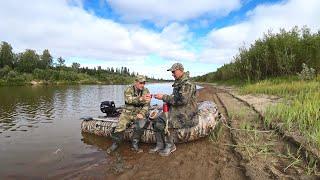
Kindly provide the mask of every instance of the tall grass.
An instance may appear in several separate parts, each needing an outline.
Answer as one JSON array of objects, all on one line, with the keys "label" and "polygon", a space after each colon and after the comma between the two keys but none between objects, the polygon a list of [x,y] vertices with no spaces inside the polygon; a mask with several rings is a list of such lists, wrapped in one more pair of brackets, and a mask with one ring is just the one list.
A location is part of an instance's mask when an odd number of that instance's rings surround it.
[{"label": "tall grass", "polygon": [[265,80],[258,82],[254,84],[249,84],[244,86],[240,88],[240,92],[242,93],[261,94],[265,94],[276,95],[284,97],[292,96],[296,96],[300,93],[304,93],[320,91],[320,82],[315,80],[316,81],[292,81],[275,79],[271,79],[269,80]]},{"label": "tall grass", "polygon": [[316,80],[310,81],[302,81],[298,80],[290,81],[283,79],[274,79],[266,80],[253,84],[246,85],[241,88],[241,93],[266,94],[275,95],[279,96],[284,97],[284,101],[276,105],[268,107],[265,114],[265,120],[267,124],[273,122],[278,123],[282,123],[285,130],[292,131],[297,131],[307,139],[310,143],[314,144],[320,148],[320,79],[319,75]]},{"label": "tall grass", "polygon": [[308,141],[320,147],[320,93],[318,92],[310,91],[306,92],[302,91],[303,92],[298,93],[296,97],[290,101],[285,103],[281,103],[275,106],[270,106],[267,110],[265,116],[266,122],[270,123],[271,122],[275,122],[279,123],[280,122],[284,123],[284,127],[286,130],[293,131],[297,130],[306,137]]}]

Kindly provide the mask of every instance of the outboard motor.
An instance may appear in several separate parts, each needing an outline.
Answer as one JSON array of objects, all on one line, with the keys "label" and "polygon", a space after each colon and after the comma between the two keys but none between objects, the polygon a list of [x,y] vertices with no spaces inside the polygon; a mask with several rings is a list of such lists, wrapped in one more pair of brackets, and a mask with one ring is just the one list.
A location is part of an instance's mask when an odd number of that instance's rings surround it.
[{"label": "outboard motor", "polygon": [[109,117],[114,117],[119,115],[119,113],[116,108],[115,105],[114,101],[104,101],[102,102],[101,103],[100,108],[101,112],[106,113],[106,116]]}]

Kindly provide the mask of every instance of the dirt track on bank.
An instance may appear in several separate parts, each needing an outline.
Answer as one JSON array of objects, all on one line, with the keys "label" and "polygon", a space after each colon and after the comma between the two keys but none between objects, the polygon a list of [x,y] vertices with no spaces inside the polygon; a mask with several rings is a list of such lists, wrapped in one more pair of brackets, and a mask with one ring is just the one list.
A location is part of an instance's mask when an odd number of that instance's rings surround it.
[{"label": "dirt track on bank", "polygon": [[[51,178],[100,179],[205,179],[312,179],[316,179],[315,173],[317,169],[308,167],[308,162],[301,158],[299,149],[285,140],[274,131],[265,129],[262,121],[258,114],[245,104],[233,97],[224,90],[221,90],[209,85],[205,85],[203,89],[199,90],[198,101],[209,100],[214,101],[218,106],[219,111],[226,117],[227,121],[221,126],[221,130],[217,139],[210,137],[194,142],[177,145],[177,150],[170,157],[161,157],[156,154],[148,154],[147,151],[153,145],[143,144],[144,153],[136,154],[130,151],[128,143],[123,144],[117,153],[110,156],[106,155],[105,159],[90,165],[86,165],[70,172],[51,177]],[[84,141],[105,150],[111,144],[111,140],[105,142],[105,138],[84,134]]]}]

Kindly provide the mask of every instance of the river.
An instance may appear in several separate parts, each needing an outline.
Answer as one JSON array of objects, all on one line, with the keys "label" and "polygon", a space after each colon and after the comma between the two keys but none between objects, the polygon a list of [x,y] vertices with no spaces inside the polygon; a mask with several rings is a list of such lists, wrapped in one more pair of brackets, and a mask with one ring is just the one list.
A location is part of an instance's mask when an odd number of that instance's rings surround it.
[{"label": "river", "polygon": [[[85,164],[93,164],[106,156],[104,151],[99,147],[97,143],[89,143],[81,133],[80,126],[81,121],[80,118],[86,116],[97,116],[102,115],[99,108],[100,102],[107,100],[113,100],[117,106],[123,105],[124,101],[123,92],[126,86],[124,85],[79,85],[77,86],[34,86],[12,87],[0,87],[0,178],[28,178],[53,177],[60,174],[67,173]],[[152,93],[172,93],[171,83],[165,83],[163,84],[152,84],[146,85]],[[151,104],[162,104],[162,102],[153,99]],[[100,141],[105,140],[100,137]]]}]

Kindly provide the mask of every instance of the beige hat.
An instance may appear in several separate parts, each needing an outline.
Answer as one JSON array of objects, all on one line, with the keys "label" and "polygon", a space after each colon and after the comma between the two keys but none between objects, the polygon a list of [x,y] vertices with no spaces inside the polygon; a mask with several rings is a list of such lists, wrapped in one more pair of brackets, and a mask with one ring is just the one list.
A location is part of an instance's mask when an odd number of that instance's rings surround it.
[{"label": "beige hat", "polygon": [[137,75],[135,79],[135,81],[142,82],[146,82],[146,77],[142,75]]},{"label": "beige hat", "polygon": [[182,64],[180,63],[177,63],[173,64],[171,68],[166,71],[174,71],[178,69],[182,71],[184,71],[184,68]]}]

